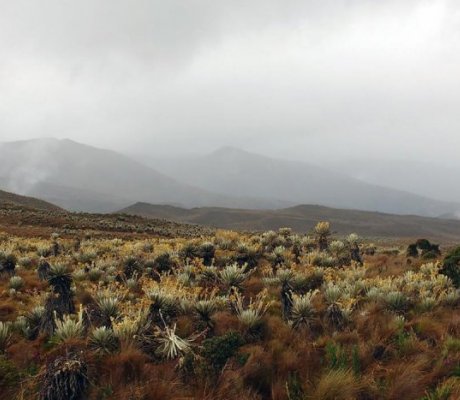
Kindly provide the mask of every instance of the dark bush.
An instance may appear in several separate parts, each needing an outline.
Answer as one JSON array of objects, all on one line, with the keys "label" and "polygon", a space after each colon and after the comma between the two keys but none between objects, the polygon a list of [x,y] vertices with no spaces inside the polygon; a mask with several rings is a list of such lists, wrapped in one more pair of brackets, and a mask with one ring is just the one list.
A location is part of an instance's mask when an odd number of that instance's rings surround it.
[{"label": "dark bush", "polygon": [[346,317],[345,315],[337,303],[333,303],[329,305],[326,311],[325,316],[327,323],[333,330],[337,331],[341,331],[345,328],[346,324]]},{"label": "dark bush", "polygon": [[458,247],[451,252],[444,258],[443,265],[440,271],[441,274],[445,275],[451,279],[455,287],[460,288],[460,247]]},{"label": "dark bush", "polygon": [[304,294],[310,291],[320,288],[324,281],[324,278],[320,275],[311,274],[313,275],[306,276],[296,279],[291,282],[292,291],[299,294]]},{"label": "dark bush", "polygon": [[[236,256],[229,256],[227,255],[225,256],[216,257],[214,260],[214,265],[217,267],[224,267],[238,261]],[[244,264],[244,262],[240,264],[239,261],[238,263],[240,266]]]},{"label": "dark bush", "polygon": [[439,246],[431,243],[426,239],[419,239],[414,243],[409,245],[406,251],[407,257],[417,258],[420,254],[425,259],[434,259],[441,255],[441,250],[440,252]]},{"label": "dark bush", "polygon": [[185,261],[187,259],[192,259],[200,257],[200,248],[194,243],[187,243],[179,252],[179,256],[181,259]]},{"label": "dark bush", "polygon": [[408,257],[417,258],[419,254],[418,251],[417,245],[415,243],[409,245],[406,251],[406,256]]},{"label": "dark bush", "polygon": [[421,239],[417,240],[416,245],[419,250],[421,250],[421,254],[423,255],[429,252],[433,252],[433,254],[435,254],[440,255],[441,253],[439,247],[439,245],[436,245],[431,243],[426,239]]},{"label": "dark bush", "polygon": [[206,266],[211,266],[215,255],[215,246],[211,243],[207,242],[209,243],[204,243],[200,246],[199,251],[200,255],[203,259],[203,264]]},{"label": "dark bush", "polygon": [[61,250],[59,243],[57,241],[53,241],[52,246],[52,252],[53,256],[57,257],[60,254]]},{"label": "dark bush", "polygon": [[126,278],[127,279],[131,279],[135,274],[140,275],[142,272],[142,265],[139,259],[131,256],[132,257],[127,257],[124,262],[123,271]]},{"label": "dark bush", "polygon": [[72,277],[66,268],[61,265],[57,265],[50,268],[48,277],[48,281],[52,288],[53,293],[48,296],[45,303],[45,312],[40,323],[40,331],[50,335],[54,334],[55,324],[55,317],[61,318],[66,314],[71,314],[75,313],[75,307],[73,299],[74,295],[71,289],[72,281]]},{"label": "dark bush", "polygon": [[176,321],[179,313],[179,310],[176,304],[171,303],[167,303],[163,304],[157,302],[153,302],[149,307],[148,316],[147,314],[147,319],[150,323],[154,325],[163,326],[163,320],[167,324],[171,324]]},{"label": "dark bush", "polygon": [[[351,245],[350,252],[350,258],[351,260],[356,262],[361,265],[362,265],[363,261],[361,255],[361,251],[358,244],[356,243],[355,243]],[[347,265],[346,261],[341,264],[346,265]]]},{"label": "dark bush", "polygon": [[219,373],[231,357],[235,356],[241,346],[245,343],[244,340],[240,334],[235,332],[230,332],[222,336],[219,336],[204,340],[203,345],[202,354],[206,361],[215,373]]},{"label": "dark bush", "polygon": [[175,263],[173,259],[170,254],[170,253],[166,252],[162,254],[161,254],[155,258],[154,263],[154,267],[159,273],[171,271],[175,265]]},{"label": "dark bush", "polygon": [[260,254],[257,250],[250,248],[246,248],[246,249],[238,251],[236,255],[235,260],[240,266],[247,264],[247,268],[249,269],[253,269],[257,267],[259,259],[260,259]]},{"label": "dark bush", "polygon": [[106,315],[101,309],[96,302],[91,302],[86,305],[84,310],[83,317],[83,323],[86,333],[92,328],[104,327],[108,328],[112,328],[112,322],[109,315]]},{"label": "dark bush", "polygon": [[433,243],[430,251],[434,253],[439,256],[441,255],[440,245],[435,245]]},{"label": "dark bush", "polygon": [[435,251],[432,250],[427,252],[422,255],[422,259],[427,260],[431,260],[435,259],[440,255]]},{"label": "dark bush", "polygon": [[40,280],[44,281],[47,280],[48,280],[51,266],[50,265],[46,260],[42,259],[43,260],[40,260],[37,270],[38,275]]},{"label": "dark bush", "polygon": [[423,251],[430,251],[432,246],[430,242],[426,239],[419,239],[415,242],[417,248]]},{"label": "dark bush", "polygon": [[162,281],[161,280],[161,274],[157,271],[156,267],[155,260],[149,260],[144,263],[144,267],[147,275],[148,275],[148,277],[158,282]]},{"label": "dark bush", "polygon": [[29,326],[29,330],[27,333],[27,339],[30,340],[35,340],[38,336],[42,322],[42,318],[43,316],[41,312],[37,309],[30,311],[26,316],[26,319]]},{"label": "dark bush", "polygon": [[16,257],[12,254],[8,254],[1,252],[0,253],[0,274],[14,275],[17,262],[17,261]]}]

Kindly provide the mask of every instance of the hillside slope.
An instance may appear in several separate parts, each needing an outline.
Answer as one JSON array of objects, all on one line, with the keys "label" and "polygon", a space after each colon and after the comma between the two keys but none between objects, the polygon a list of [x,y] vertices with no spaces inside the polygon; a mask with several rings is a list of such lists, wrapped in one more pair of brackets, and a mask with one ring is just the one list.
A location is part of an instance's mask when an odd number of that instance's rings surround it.
[{"label": "hillside slope", "polygon": [[55,205],[48,202],[31,197],[23,196],[1,190],[0,191],[0,205],[11,204],[41,210],[54,211],[58,211],[63,209]]},{"label": "hillside slope", "polygon": [[145,218],[137,216],[115,214],[75,213],[66,211],[58,208],[51,210],[35,208],[13,202],[2,203],[0,200],[0,232],[5,232],[14,235],[30,237],[48,237],[53,233],[58,233],[61,237],[80,238],[89,234],[109,236],[116,238],[127,237],[155,237],[159,236],[172,238],[185,237],[199,237],[212,234],[214,230],[208,227],[159,219]]},{"label": "hillside slope", "polygon": [[337,209],[313,205],[305,205],[276,210],[252,210],[217,208],[194,208],[189,210],[175,207],[138,203],[119,211],[123,213],[152,218],[162,218],[175,221],[205,225],[220,228],[239,230],[274,230],[283,227],[290,227],[298,233],[304,233],[310,230],[318,221],[325,220],[330,221],[338,234],[346,234],[355,232],[363,236],[403,238],[423,236],[448,240],[460,240],[460,221],[407,215],[407,216],[353,210]]}]

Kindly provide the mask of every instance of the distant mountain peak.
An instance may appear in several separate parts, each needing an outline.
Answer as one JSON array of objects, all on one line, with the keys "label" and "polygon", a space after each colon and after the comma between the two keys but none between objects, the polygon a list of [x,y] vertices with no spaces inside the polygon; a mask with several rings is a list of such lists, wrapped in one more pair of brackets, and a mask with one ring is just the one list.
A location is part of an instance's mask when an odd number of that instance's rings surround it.
[{"label": "distant mountain peak", "polygon": [[68,139],[34,139],[34,140],[3,143],[0,147],[0,185],[13,192],[42,198],[70,210],[87,211],[112,211],[136,201],[143,201],[151,203],[187,206],[219,205],[223,206],[244,205],[256,201],[249,198],[222,194],[208,191],[174,179],[129,157],[111,150],[103,149],[81,143]]}]

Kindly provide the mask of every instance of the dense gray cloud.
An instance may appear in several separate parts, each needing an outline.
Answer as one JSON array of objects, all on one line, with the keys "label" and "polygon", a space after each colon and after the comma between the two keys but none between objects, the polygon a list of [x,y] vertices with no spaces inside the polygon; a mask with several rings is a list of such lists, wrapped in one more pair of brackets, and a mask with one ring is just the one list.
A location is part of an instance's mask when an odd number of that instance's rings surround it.
[{"label": "dense gray cloud", "polygon": [[460,5],[454,0],[318,0],[314,1],[258,0],[247,1],[177,0],[160,1],[96,0],[67,1],[61,0],[17,0],[0,2],[0,140],[12,140],[46,136],[65,137],[95,145],[133,152],[206,152],[223,145],[232,145],[279,156],[316,160],[349,156],[410,157],[460,165],[457,155],[460,144]]}]

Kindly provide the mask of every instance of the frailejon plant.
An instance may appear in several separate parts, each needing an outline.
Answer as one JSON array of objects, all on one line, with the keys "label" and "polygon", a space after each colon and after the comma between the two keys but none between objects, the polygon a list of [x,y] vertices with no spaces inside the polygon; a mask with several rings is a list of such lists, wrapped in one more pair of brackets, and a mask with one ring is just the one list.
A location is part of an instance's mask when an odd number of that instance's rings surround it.
[{"label": "frailejon plant", "polygon": [[128,345],[136,345],[140,343],[147,335],[148,330],[151,326],[151,322],[147,313],[141,310],[137,311],[139,312],[128,313],[121,319],[113,322],[113,330],[116,337],[120,339],[120,341]]},{"label": "frailejon plant", "polygon": [[231,289],[233,287],[238,289],[242,289],[243,282],[251,275],[251,271],[247,271],[247,265],[240,266],[236,263],[231,265],[226,266],[223,270],[219,271],[219,280],[224,286],[227,290]]},{"label": "frailejon plant", "polygon": [[318,294],[319,290],[315,290],[302,295],[293,294],[292,299],[292,305],[290,319],[291,324],[294,329],[305,328],[309,328],[314,319],[316,315],[316,311],[312,303],[313,298]]},{"label": "frailejon plant", "polygon": [[59,315],[70,314],[75,312],[75,307],[73,301],[73,294],[71,290],[72,279],[67,267],[62,264],[58,264],[51,266],[48,276],[48,280],[53,289],[53,291],[56,295],[55,300],[53,303],[54,309]]},{"label": "frailejon plant", "polygon": [[56,327],[54,334],[54,340],[58,342],[63,342],[72,339],[76,339],[84,337],[83,314],[83,309],[80,310],[76,318],[72,318],[74,317],[69,315],[64,315],[62,319],[55,317],[55,321]]},{"label": "frailejon plant", "polygon": [[9,283],[9,288],[14,290],[17,291],[21,290],[24,286],[24,280],[19,276],[14,276],[10,278]]},{"label": "frailejon plant", "polygon": [[234,293],[235,299],[235,308],[238,319],[248,333],[252,334],[260,327],[263,317],[273,302],[267,300],[267,290],[261,292],[257,295],[255,299],[250,299],[246,307],[245,304],[244,297],[238,292]]},{"label": "frailejon plant", "polygon": [[96,298],[96,302],[100,309],[103,314],[109,318],[113,319],[117,319],[120,313],[119,308],[119,302],[120,300],[118,296],[114,295],[109,295],[105,293],[101,294],[98,294]]},{"label": "frailejon plant", "polygon": [[213,260],[215,255],[215,247],[213,243],[210,242],[206,242],[201,245],[199,249],[199,253],[203,259],[203,265],[208,266],[212,265]]},{"label": "frailejon plant", "polygon": [[32,332],[27,319],[25,316],[19,316],[13,324],[13,329],[25,338],[28,339],[32,336]]},{"label": "frailejon plant", "polygon": [[106,354],[112,353],[118,350],[120,346],[120,343],[118,338],[112,330],[104,326],[94,329],[91,333],[89,339],[89,347],[99,353]]},{"label": "frailejon plant", "polygon": [[36,339],[39,333],[40,326],[42,322],[42,320],[45,314],[45,308],[42,306],[35,306],[30,312],[26,314],[26,317],[30,331],[30,335],[29,339],[32,340]]},{"label": "frailejon plant", "polygon": [[165,325],[163,329],[157,327],[156,332],[156,339],[158,343],[158,347],[156,351],[157,354],[167,359],[174,359],[184,355],[191,349],[191,340],[185,339],[180,338],[176,333],[176,324],[171,328]]},{"label": "frailejon plant", "polygon": [[162,316],[162,317],[169,321],[175,317],[176,317],[179,311],[179,299],[172,293],[166,289],[161,287],[158,287],[151,290],[147,293],[147,297],[152,301],[149,312],[149,319],[154,323],[158,324],[161,322],[160,311]]},{"label": "frailejon plant", "polygon": [[327,250],[329,245],[329,238],[331,235],[330,226],[329,222],[323,222],[320,222],[316,225],[314,230],[315,232],[318,248],[318,250],[322,252],[323,251]]},{"label": "frailejon plant", "polygon": [[212,318],[213,314],[220,310],[222,310],[228,306],[228,300],[224,297],[219,297],[212,294],[206,298],[199,300],[195,300],[192,305],[194,313],[210,328],[213,326],[211,318]]},{"label": "frailejon plant", "polygon": [[403,292],[394,290],[396,291],[392,291],[385,296],[385,303],[389,310],[394,312],[403,314],[408,310],[409,306],[409,301],[407,297]]},{"label": "frailejon plant", "polygon": [[41,374],[40,379],[42,386],[39,396],[39,400],[80,400],[84,398],[84,395],[89,385],[87,364],[76,355],[71,355],[66,357],[59,357],[48,364],[45,371]]}]

